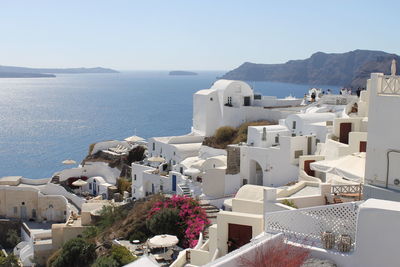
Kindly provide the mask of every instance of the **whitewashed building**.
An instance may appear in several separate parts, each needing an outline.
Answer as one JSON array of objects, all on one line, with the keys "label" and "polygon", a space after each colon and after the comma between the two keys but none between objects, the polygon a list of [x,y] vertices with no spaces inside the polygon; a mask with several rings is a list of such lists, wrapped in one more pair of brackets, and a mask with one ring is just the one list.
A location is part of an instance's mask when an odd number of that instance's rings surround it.
[{"label": "whitewashed building", "polygon": [[279,119],[286,118],[287,115],[297,112],[302,108],[299,106],[302,100],[293,98],[281,99],[254,94],[252,88],[246,83],[241,81],[227,80],[219,80],[214,83],[210,89],[201,90],[195,93],[193,99],[193,123],[192,132],[204,136],[210,136],[214,134],[216,129],[222,126],[229,126],[236,127],[245,122],[261,120],[265,120],[278,121]]}]

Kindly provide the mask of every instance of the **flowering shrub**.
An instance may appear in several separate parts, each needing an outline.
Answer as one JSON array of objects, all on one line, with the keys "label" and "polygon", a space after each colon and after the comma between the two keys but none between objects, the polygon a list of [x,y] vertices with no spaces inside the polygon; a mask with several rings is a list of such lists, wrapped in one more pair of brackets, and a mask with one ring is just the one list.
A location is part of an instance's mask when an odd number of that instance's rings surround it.
[{"label": "flowering shrub", "polygon": [[254,255],[245,255],[240,257],[239,262],[239,266],[252,267],[257,267],[261,266],[270,267],[300,267],[308,258],[310,254],[309,250],[302,246],[294,246],[289,244],[283,240],[272,242],[261,247],[255,249]]},{"label": "flowering shrub", "polygon": [[198,239],[199,235],[210,223],[206,216],[206,212],[199,204],[196,200],[186,196],[174,195],[170,198],[166,198],[164,201],[159,201],[154,204],[147,217],[147,220],[150,221],[153,217],[155,215],[167,209],[175,209],[179,211],[179,218],[176,222],[176,229],[181,232],[177,234],[179,239],[180,237],[181,246],[186,247],[192,247],[196,246]]}]

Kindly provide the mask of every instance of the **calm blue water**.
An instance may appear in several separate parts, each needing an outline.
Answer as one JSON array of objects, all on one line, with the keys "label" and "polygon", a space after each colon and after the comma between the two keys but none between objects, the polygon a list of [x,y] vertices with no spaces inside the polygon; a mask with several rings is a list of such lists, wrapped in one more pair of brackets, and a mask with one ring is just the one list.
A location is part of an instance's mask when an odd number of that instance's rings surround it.
[{"label": "calm blue water", "polygon": [[[20,175],[31,178],[51,177],[53,173],[67,167],[60,162],[70,158],[80,162],[87,153],[89,144],[99,141],[124,138],[135,134],[144,137],[176,135],[188,133],[192,124],[192,94],[201,89],[209,88],[216,78],[225,72],[202,72],[197,76],[169,76],[167,72],[151,72],[140,71],[110,74],[59,75],[55,78],[19,79],[0,79],[0,176],[13,175]],[[292,94],[301,98],[310,86],[268,82],[258,82],[250,84],[260,93],[282,97]]]}]

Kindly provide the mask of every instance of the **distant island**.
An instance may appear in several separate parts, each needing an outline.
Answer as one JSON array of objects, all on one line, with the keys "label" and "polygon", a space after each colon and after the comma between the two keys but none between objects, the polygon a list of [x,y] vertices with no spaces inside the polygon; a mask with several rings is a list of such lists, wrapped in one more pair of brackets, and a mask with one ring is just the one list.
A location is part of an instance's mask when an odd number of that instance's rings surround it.
[{"label": "distant island", "polygon": [[235,69],[225,74],[220,78],[250,81],[269,81],[293,83],[299,84],[344,86],[355,88],[366,86],[366,82],[371,72],[375,72],[390,73],[390,68],[392,59],[396,59],[398,65],[400,58],[397,54],[392,54],[381,51],[361,50],[355,50],[344,53],[327,53],[319,52],[315,53],[309,58],[302,60],[291,60],[282,64],[259,64],[247,62]]},{"label": "distant island", "polygon": [[178,76],[193,75],[198,75],[198,73],[189,71],[170,71],[169,74],[170,75]]},{"label": "distant island", "polygon": [[111,69],[99,67],[91,68],[32,68],[9,66],[0,66],[0,78],[35,78],[52,77],[56,77],[55,73],[56,74],[73,74],[96,73],[118,73],[118,71]]}]

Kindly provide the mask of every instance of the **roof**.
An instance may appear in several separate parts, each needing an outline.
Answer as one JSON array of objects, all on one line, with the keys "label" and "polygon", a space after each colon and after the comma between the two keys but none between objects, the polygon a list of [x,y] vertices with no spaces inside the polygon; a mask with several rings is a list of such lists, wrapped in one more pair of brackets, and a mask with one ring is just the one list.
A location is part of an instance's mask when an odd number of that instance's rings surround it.
[{"label": "roof", "polygon": [[265,127],[267,132],[280,131],[286,131],[289,129],[285,126],[281,125],[267,125],[263,126],[248,126],[255,129],[259,131],[263,131],[263,130]]},{"label": "roof", "polygon": [[0,185],[17,185],[21,182],[22,176],[7,176],[0,178]]},{"label": "roof", "polygon": [[247,185],[242,186],[236,194],[235,198],[242,199],[252,200],[255,201],[263,201],[264,197],[264,189],[268,189],[270,187],[267,187],[255,185],[245,184]]},{"label": "roof", "polygon": [[396,211],[400,211],[400,202],[395,201],[391,201],[378,199],[369,199],[360,205],[360,209],[378,209]]},{"label": "roof", "polygon": [[209,89],[202,89],[204,90],[200,90],[195,93],[195,94],[200,95],[208,95],[215,92],[215,90]]},{"label": "roof", "polygon": [[190,152],[199,150],[202,144],[203,143],[188,143],[186,144],[173,144],[172,146],[176,148],[178,152],[184,153],[186,152]]},{"label": "roof", "polygon": [[326,112],[322,112],[324,113],[306,113],[292,114],[287,117],[290,118],[299,118],[304,121],[311,122],[318,122],[332,120],[336,117],[334,113]]},{"label": "roof", "polygon": [[144,141],[144,138],[137,136],[130,136],[132,137],[128,137],[124,139],[125,141],[132,142]]},{"label": "roof", "polygon": [[143,256],[142,256],[138,259],[126,265],[123,266],[125,267],[157,267],[161,266],[159,265],[150,258],[149,256],[145,255]]}]

